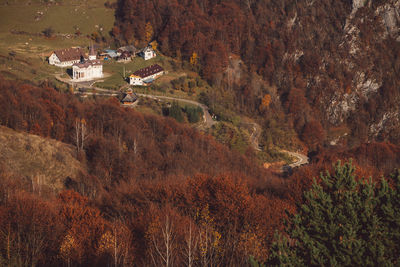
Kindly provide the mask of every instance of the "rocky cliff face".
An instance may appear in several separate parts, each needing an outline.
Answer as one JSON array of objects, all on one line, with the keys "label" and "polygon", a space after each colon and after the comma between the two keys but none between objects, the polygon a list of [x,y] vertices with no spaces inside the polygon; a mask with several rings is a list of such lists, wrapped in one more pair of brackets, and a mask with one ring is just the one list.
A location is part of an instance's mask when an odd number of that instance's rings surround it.
[{"label": "rocky cliff face", "polygon": [[[340,40],[329,53],[324,52],[319,64],[319,72],[314,76],[309,78],[309,83],[319,88],[325,88],[319,102],[319,106],[325,116],[326,121],[335,126],[352,123],[348,120],[362,119],[367,126],[367,135],[369,139],[393,137],[398,136],[394,132],[400,129],[399,119],[400,115],[399,94],[399,83],[400,77],[398,76],[400,51],[400,0],[384,1],[378,5],[371,1],[359,0],[353,0],[351,12],[347,14],[343,28],[337,32]],[[326,65],[333,64],[336,71],[340,69],[344,74],[340,80],[341,75],[325,75],[330,71]],[[359,115],[365,112],[368,107],[368,115]]]},{"label": "rocky cliff face", "polygon": [[393,0],[379,7],[375,10],[375,15],[382,18],[382,21],[385,27],[387,32],[390,36],[398,41],[400,41],[400,30],[399,26],[400,20],[400,1],[395,1]]}]

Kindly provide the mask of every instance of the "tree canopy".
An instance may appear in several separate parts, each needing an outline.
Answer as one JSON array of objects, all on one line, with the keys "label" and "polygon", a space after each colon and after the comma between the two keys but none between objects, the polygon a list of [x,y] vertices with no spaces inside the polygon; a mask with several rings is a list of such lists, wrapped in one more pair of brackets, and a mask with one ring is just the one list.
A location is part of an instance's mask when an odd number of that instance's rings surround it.
[{"label": "tree canopy", "polygon": [[294,266],[391,266],[400,264],[398,257],[400,250],[400,176],[398,172],[388,180],[382,178],[379,183],[374,183],[371,179],[362,179],[355,176],[355,169],[350,161],[342,165],[339,160],[332,175],[328,172],[320,175],[321,183],[314,182],[311,189],[304,193],[304,204],[298,206],[298,211],[296,215],[290,216],[284,235],[276,236],[277,240],[274,244],[269,259],[269,265]]}]

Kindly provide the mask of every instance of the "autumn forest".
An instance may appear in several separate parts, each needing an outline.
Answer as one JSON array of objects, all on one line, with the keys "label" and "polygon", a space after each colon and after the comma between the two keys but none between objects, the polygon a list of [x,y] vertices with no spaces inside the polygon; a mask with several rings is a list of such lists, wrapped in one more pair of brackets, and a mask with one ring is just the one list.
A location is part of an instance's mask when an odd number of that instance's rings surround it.
[{"label": "autumn forest", "polygon": [[[115,13],[115,22],[109,34],[110,40],[93,40],[99,45],[134,45],[140,47],[152,41],[158,53],[174,60],[177,69],[195,73],[206,89],[196,100],[208,107],[217,125],[210,130],[198,129],[187,121],[122,106],[117,97],[92,96],[84,98],[74,94],[74,88],[47,80],[39,82],[10,78],[0,72],[0,141],[7,133],[24,135],[5,143],[0,155],[0,266],[360,266],[399,266],[400,238],[400,84],[399,4],[392,0],[361,1],[255,0],[119,0],[115,2],[106,1],[105,7]],[[281,148],[308,155],[309,163],[288,170],[266,166],[264,158],[271,159]],[[49,152],[51,159],[39,167],[19,161],[6,153],[5,147],[12,147],[20,158],[48,153],[50,141],[62,148]],[[239,136],[234,130],[247,123],[236,121],[245,117],[261,127],[256,148],[253,134]],[[25,174],[42,168],[59,176],[47,178]],[[71,169],[68,175],[59,172],[60,167]],[[231,146],[240,139],[240,149]]]}]

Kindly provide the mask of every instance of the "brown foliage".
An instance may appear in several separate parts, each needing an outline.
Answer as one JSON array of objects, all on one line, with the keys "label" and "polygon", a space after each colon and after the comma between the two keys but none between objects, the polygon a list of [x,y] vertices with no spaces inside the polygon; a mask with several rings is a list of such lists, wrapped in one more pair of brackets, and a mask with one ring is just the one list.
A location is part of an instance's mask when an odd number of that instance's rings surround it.
[{"label": "brown foliage", "polygon": [[60,207],[59,212],[59,216],[66,230],[64,238],[60,248],[60,252],[66,260],[72,260],[81,263],[88,261],[88,255],[95,255],[99,240],[104,232],[106,225],[106,221],[101,217],[99,209],[89,206],[88,199],[71,190],[61,192],[58,199]]},{"label": "brown foliage", "polygon": [[[0,216],[0,233],[7,242],[0,245],[2,258],[9,262],[16,259],[32,264],[54,266],[71,263],[76,265],[99,266],[118,264],[132,265],[133,261],[140,265],[163,264],[183,264],[245,265],[250,254],[265,260],[276,230],[282,230],[285,211],[294,212],[294,205],[302,201],[302,192],[309,188],[313,177],[318,177],[321,170],[328,168],[338,159],[353,157],[356,163],[363,168],[363,176],[381,171],[385,173],[398,164],[399,147],[388,143],[370,143],[351,150],[328,151],[321,149],[313,160],[313,165],[296,170],[289,180],[283,181],[255,164],[251,152],[245,158],[219,144],[211,137],[179,124],[174,120],[141,114],[131,109],[122,109],[116,100],[102,100],[82,102],[51,89],[5,81],[0,83],[1,124],[27,132],[35,130],[39,135],[59,138],[65,142],[74,144],[74,124],[77,118],[86,120],[88,135],[82,150],[89,170],[79,181],[68,181],[70,187],[80,192],[69,190],[61,192],[56,200],[48,195],[46,199],[20,192],[22,188],[30,190],[29,185],[14,183],[2,172]],[[303,138],[311,147],[324,141],[324,132],[319,122],[310,120],[304,127]],[[20,92],[24,92],[24,102],[18,101]],[[18,240],[24,240],[28,246],[22,247]],[[294,104],[295,97],[287,108]]]}]

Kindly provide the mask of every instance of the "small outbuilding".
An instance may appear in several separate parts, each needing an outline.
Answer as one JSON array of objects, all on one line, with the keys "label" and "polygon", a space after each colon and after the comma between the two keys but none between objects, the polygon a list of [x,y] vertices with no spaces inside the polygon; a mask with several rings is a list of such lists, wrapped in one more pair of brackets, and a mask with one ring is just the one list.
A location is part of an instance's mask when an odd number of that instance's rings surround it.
[{"label": "small outbuilding", "polygon": [[130,105],[134,104],[137,100],[138,98],[136,94],[134,93],[133,93],[132,89],[128,89],[121,101],[122,104],[125,105]]},{"label": "small outbuilding", "polygon": [[110,58],[117,58],[119,55],[116,50],[106,49],[105,51],[104,49],[104,54],[105,54]]}]

